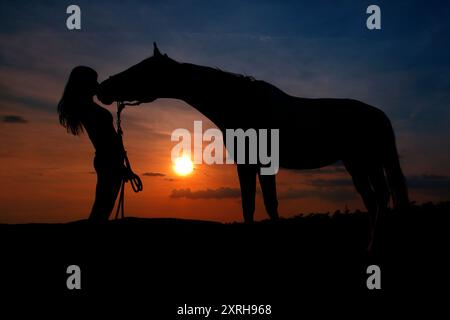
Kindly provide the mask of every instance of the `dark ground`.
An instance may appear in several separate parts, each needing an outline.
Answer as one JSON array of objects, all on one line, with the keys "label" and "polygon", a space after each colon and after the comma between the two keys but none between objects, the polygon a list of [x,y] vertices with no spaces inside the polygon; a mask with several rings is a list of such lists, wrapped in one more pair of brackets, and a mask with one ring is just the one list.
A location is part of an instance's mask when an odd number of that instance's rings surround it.
[{"label": "dark ground", "polygon": [[[266,319],[294,319],[293,314],[301,316],[307,301],[318,299],[326,303],[342,299],[342,306],[352,306],[354,297],[362,298],[371,303],[389,297],[409,296],[422,297],[447,291],[446,281],[449,270],[446,266],[448,257],[450,202],[412,206],[407,213],[390,212],[385,220],[382,243],[375,256],[369,257],[365,249],[367,244],[367,216],[363,213],[336,214],[332,215],[316,214],[282,220],[276,223],[265,221],[250,225],[167,219],[149,219],[127,218],[95,226],[83,221],[57,224],[0,225],[1,261],[1,296],[11,299],[46,299],[51,302],[55,298],[97,304],[98,297],[108,298],[109,305],[116,306],[125,301],[144,301],[148,319],[203,319],[194,317],[176,318],[176,307],[185,304],[273,304],[274,314]],[[80,265],[82,275],[82,290],[70,292],[66,287],[66,267],[72,264]],[[366,288],[366,267],[375,263],[381,267],[381,290],[371,291]],[[253,317],[221,317],[225,319],[261,319]]]}]

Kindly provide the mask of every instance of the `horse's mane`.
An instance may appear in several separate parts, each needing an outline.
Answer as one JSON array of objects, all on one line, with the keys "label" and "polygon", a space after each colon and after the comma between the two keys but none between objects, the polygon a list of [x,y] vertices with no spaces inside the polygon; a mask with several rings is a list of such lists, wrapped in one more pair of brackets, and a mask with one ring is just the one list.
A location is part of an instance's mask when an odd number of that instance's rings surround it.
[{"label": "horse's mane", "polygon": [[213,67],[197,65],[189,63],[184,63],[182,64],[193,71],[199,71],[207,72],[212,77],[221,77],[225,76],[224,79],[228,78],[231,79],[237,79],[251,82],[255,81],[255,78],[251,76],[225,71],[217,67],[213,68]]},{"label": "horse's mane", "polygon": [[238,78],[251,81],[255,81],[255,78],[252,76],[245,75],[243,74],[235,73],[223,70],[217,67],[216,67],[212,69],[214,69],[221,72],[232,76]]}]

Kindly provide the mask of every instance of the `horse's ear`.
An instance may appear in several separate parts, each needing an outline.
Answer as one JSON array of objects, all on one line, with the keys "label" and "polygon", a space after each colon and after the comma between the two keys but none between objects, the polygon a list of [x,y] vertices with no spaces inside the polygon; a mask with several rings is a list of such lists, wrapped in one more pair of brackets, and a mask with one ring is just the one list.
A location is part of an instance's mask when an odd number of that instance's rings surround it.
[{"label": "horse's ear", "polygon": [[154,51],[153,55],[156,56],[160,56],[162,55],[157,46],[156,42],[153,43]]}]

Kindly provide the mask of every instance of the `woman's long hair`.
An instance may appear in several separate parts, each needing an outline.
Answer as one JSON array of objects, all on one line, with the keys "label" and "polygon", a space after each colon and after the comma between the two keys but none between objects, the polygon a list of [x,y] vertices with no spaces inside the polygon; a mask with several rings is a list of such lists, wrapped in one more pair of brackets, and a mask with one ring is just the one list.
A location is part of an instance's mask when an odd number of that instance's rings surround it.
[{"label": "woman's long hair", "polygon": [[84,66],[77,66],[71,72],[68,81],[66,85],[61,99],[58,105],[59,123],[66,128],[68,132],[74,135],[78,135],[83,132],[83,127],[81,121],[81,114],[85,104],[94,96],[97,85],[98,85],[97,80],[98,75],[97,75],[96,71],[91,68]]}]

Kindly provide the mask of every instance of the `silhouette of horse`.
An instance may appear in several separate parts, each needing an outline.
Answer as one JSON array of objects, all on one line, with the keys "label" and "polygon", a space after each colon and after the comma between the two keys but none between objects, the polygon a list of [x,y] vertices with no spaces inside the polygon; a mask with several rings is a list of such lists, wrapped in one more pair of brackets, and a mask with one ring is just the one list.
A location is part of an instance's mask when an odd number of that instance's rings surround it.
[{"label": "silhouette of horse", "polygon": [[[408,192],[398,157],[394,134],[390,121],[381,110],[359,101],[348,99],[312,99],[290,96],[269,83],[244,76],[227,72],[213,68],[186,63],[181,63],[161,54],[155,43],[153,56],[106,80],[99,85],[98,99],[107,105],[115,101],[130,101],[151,102],[158,98],[173,98],[182,100],[191,105],[208,118],[225,134],[225,129],[263,129],[278,128],[280,136],[279,151],[280,167],[291,169],[310,169],[323,167],[341,160],[351,176],[354,184],[370,214],[373,227],[378,213],[387,209],[391,193],[395,207],[408,204]],[[258,165],[237,164],[237,169],[240,183],[243,213],[245,222],[252,222],[255,206],[256,177],[259,172]],[[275,175],[260,175],[259,180],[267,213],[273,220],[278,217]]]}]

